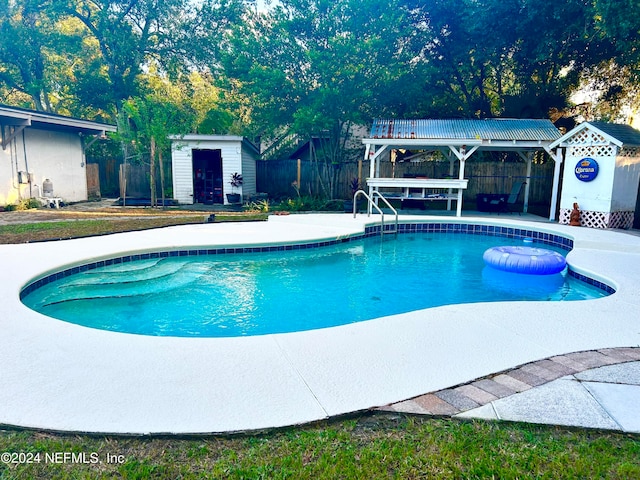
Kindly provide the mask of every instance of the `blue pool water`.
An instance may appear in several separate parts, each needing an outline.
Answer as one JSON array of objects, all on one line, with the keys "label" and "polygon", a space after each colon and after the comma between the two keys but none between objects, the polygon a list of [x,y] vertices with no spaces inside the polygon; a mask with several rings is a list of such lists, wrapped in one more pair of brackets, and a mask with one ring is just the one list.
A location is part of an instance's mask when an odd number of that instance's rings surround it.
[{"label": "blue pool water", "polygon": [[401,234],[395,239],[370,238],[327,247],[280,252],[161,258],[136,261],[98,268],[69,276],[36,289],[22,299],[31,308],[54,318],[94,328],[146,335],[192,337],[217,337],[240,336],[308,330],[339,325],[448,304],[524,300],[562,301],[605,297],[605,292],[563,273],[549,276],[539,276],[505,273],[485,266],[482,256],[487,248],[498,245],[522,245],[521,240],[487,236],[434,233]]}]

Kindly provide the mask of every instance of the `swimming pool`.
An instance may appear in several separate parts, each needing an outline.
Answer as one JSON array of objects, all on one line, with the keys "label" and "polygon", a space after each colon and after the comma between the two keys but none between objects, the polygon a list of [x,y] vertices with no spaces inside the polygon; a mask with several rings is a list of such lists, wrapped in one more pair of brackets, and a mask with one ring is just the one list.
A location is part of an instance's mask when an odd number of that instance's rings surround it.
[{"label": "swimming pool", "polygon": [[[302,331],[335,326],[449,304],[508,301],[552,301],[581,300],[606,296],[606,292],[564,273],[542,277],[501,272],[485,266],[482,256],[485,249],[498,245],[522,245],[522,238],[436,232],[413,232],[382,240],[378,236],[320,247],[297,250],[248,253],[205,254],[192,256],[160,254],[147,258],[84,269],[31,290],[22,299],[31,308],[54,318],[94,328],[145,335],[188,337],[231,337]],[[562,248],[545,246],[561,252]]]},{"label": "swimming pool", "polygon": [[571,274],[615,289],[615,294],[596,300],[557,302],[492,302],[443,306],[334,327],[285,334],[211,338],[193,338],[122,334],[55,320],[25,306],[20,299],[60,274],[90,264],[114,265],[114,260],[137,257],[149,259],[156,251],[190,255],[204,248],[214,250],[291,249],[319,243],[341,242],[368,233],[376,218],[338,214],[271,216],[269,221],[191,225],[56,242],[0,245],[0,258],[4,273],[0,278],[0,384],[0,424],[62,431],[130,434],[239,432],[303,424],[380,406],[455,386],[536,360],[578,351],[639,345],[640,237],[616,232],[529,221],[516,216],[455,218],[400,216],[401,229],[484,232],[503,236],[532,236],[538,241],[567,246]]}]

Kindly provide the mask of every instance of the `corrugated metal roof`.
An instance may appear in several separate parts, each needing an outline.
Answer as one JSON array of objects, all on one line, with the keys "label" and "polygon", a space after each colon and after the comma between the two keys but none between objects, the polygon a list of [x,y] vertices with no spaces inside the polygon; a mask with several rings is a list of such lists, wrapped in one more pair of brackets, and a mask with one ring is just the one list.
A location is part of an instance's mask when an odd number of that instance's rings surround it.
[{"label": "corrugated metal roof", "polygon": [[631,145],[636,146],[640,145],[640,131],[639,131],[628,125],[603,122],[588,122],[588,124],[593,126],[608,135],[620,141],[625,145],[629,146]]},{"label": "corrugated metal roof", "polygon": [[561,135],[559,131],[550,120],[530,119],[497,119],[475,120],[421,119],[378,119],[373,122],[371,133],[371,138],[380,139],[437,139],[470,140],[541,141],[552,141],[558,139]]}]

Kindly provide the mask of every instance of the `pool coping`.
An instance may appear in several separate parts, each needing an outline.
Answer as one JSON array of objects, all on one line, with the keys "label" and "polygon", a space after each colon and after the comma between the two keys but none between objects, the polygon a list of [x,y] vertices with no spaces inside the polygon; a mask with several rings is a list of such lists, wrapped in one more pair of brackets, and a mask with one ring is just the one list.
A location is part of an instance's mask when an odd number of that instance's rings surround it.
[{"label": "pool coping", "polygon": [[340,214],[271,216],[268,222],[245,224],[203,224],[48,243],[0,246],[0,257],[8,275],[3,278],[0,293],[0,363],[0,381],[8,387],[0,392],[0,423],[53,430],[134,434],[237,432],[300,424],[389,404],[468,382],[518,365],[572,352],[639,345],[640,281],[640,238],[618,232],[604,231],[508,218],[465,217],[461,218],[402,216],[401,222],[514,226],[573,239],[574,249],[566,256],[573,272],[614,287],[616,294],[599,300],[553,304],[542,302],[458,305],[446,306],[315,331],[236,338],[197,339],[141,336],[100,331],[57,321],[31,311],[19,302],[20,290],[33,278],[79,262],[82,257],[108,258],[122,251],[148,251],[208,246],[254,246],[342,240],[363,234],[378,218]]}]

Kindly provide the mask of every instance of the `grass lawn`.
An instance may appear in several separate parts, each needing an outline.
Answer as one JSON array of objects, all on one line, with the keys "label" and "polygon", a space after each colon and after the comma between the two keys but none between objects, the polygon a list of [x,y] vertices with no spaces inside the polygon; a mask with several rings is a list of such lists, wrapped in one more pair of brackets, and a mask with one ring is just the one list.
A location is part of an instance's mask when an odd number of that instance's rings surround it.
[{"label": "grass lawn", "polygon": [[[382,478],[408,479],[421,478],[640,478],[640,435],[501,422],[465,421],[384,413],[380,412],[314,425],[246,435],[190,437],[123,437],[53,433],[0,427],[0,479],[59,478],[63,479],[88,478],[164,479],[207,478],[373,479]],[[151,215],[146,218],[99,218],[23,223],[0,226],[0,243],[13,243],[85,236],[204,221],[204,214]],[[264,220],[266,215],[236,215],[232,217],[216,214],[217,221]]]},{"label": "grass lawn", "polygon": [[[116,217],[93,218],[87,219],[80,218],[64,220],[54,220],[42,222],[19,223],[7,225],[0,225],[0,244],[6,244],[65,239],[101,235],[113,233],[156,228],[177,225],[203,223],[208,214],[200,213],[187,213],[174,216],[164,214],[154,215],[135,216],[130,218]],[[267,214],[222,214],[216,213],[216,222],[261,221],[266,220]]]},{"label": "grass lawn", "polygon": [[316,479],[335,478],[347,479],[488,478],[596,478],[621,479],[640,478],[640,440],[637,436],[543,426],[475,421],[471,422],[378,413],[320,425],[294,428],[262,434],[224,437],[160,438],[135,438],[52,434],[27,431],[0,431],[0,452],[30,453],[34,463],[0,463],[0,478],[96,478],[157,479],[218,478],[259,479],[264,478]]}]

